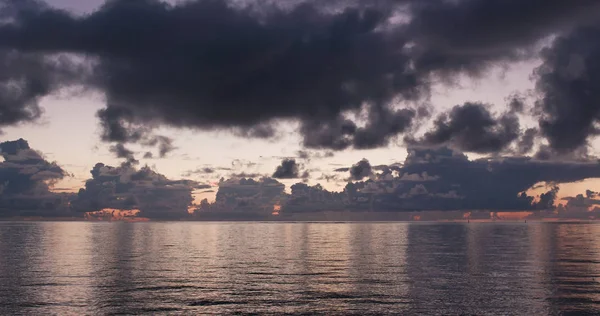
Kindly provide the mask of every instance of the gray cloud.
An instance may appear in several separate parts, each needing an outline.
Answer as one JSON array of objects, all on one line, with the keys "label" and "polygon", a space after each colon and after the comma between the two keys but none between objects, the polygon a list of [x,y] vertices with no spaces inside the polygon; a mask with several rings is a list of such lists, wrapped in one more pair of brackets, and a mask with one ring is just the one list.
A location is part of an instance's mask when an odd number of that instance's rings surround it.
[{"label": "gray cloud", "polygon": [[544,50],[542,54],[543,63],[535,72],[537,81],[536,90],[542,95],[536,105],[541,116],[540,123],[541,132],[548,140],[552,149],[560,153],[568,153],[580,147],[587,146],[590,137],[599,134],[596,125],[600,120],[599,86],[600,74],[600,67],[596,61],[600,58],[600,26],[579,29],[555,40],[552,46]]},{"label": "gray cloud", "polygon": [[[479,103],[466,103],[463,105],[458,105],[454,107],[447,113],[441,114],[434,122],[434,126],[433,130],[427,132],[422,139],[418,141],[407,139],[407,143],[426,145],[441,146],[450,146],[459,150],[464,151],[482,153],[492,153],[501,152],[511,145],[520,135],[520,127],[518,118],[514,113],[508,112],[499,116],[495,116],[488,111],[490,106]],[[524,147],[529,144],[523,144]]]},{"label": "gray cloud", "polygon": [[[75,16],[31,0],[16,1],[2,0],[2,14],[9,22],[0,26],[0,91],[0,127],[36,120],[40,116],[39,99],[64,87],[76,84],[102,91],[107,95],[107,106],[98,112],[105,141],[146,143],[154,128],[161,125],[202,129],[226,129],[245,137],[271,138],[277,134],[272,124],[276,120],[298,120],[305,147],[336,149],[356,148],[362,149],[386,146],[397,136],[409,130],[419,116],[420,109],[396,108],[404,101],[416,101],[429,95],[430,83],[439,78],[453,80],[458,73],[477,75],[499,63],[533,57],[534,44],[552,34],[568,31],[593,19],[600,10],[598,1],[527,0],[409,1],[332,1],[325,4],[312,1],[280,2],[257,2],[244,8],[225,1],[190,1],[172,5],[150,0],[128,1],[111,1],[89,15]],[[541,124],[545,136],[554,137],[549,126],[560,125],[561,111],[553,111]],[[344,118],[346,112],[357,112],[366,108],[365,126]],[[594,40],[589,32],[568,42],[586,49]],[[161,157],[174,148],[170,142],[157,143]],[[411,18],[404,23],[391,23],[399,14]],[[546,58],[545,68],[552,68],[552,60]],[[553,147],[563,146],[552,140]],[[555,51],[565,46],[557,43]]]},{"label": "gray cloud", "polygon": [[[374,174],[368,180],[348,183],[345,189],[347,208],[361,210],[372,209],[376,211],[452,210],[493,210],[498,211],[535,210],[553,208],[553,204],[556,199],[556,188],[543,194],[538,202],[534,202],[534,197],[528,195],[524,192],[539,182],[554,183],[567,183],[600,176],[600,164],[595,161],[572,161],[556,160],[544,161],[526,157],[504,157],[470,160],[462,153],[446,148],[411,148],[403,166],[395,169],[397,176],[385,170]],[[369,172],[361,172],[363,177]],[[370,170],[364,167],[360,170]]]},{"label": "gray cloud", "polygon": [[[132,143],[158,147],[158,156],[163,157],[175,148],[171,140],[153,133],[157,127],[164,126],[210,130],[229,130],[243,137],[273,138],[280,134],[275,128],[279,121],[297,121],[304,147],[342,150],[350,148],[365,149],[387,146],[403,133],[412,132],[427,111],[414,105],[429,98],[432,82],[455,83],[461,75],[482,76],[491,67],[536,57],[539,43],[554,35],[561,36],[542,55],[543,65],[536,71],[540,134],[548,139],[553,153],[564,153],[588,144],[588,138],[597,134],[595,126],[599,114],[595,92],[598,27],[596,19],[600,11],[600,4],[594,0],[568,1],[559,0],[371,1],[268,1],[244,2],[200,0],[169,4],[153,0],[111,1],[89,15],[75,15],[55,9],[34,0],[0,0],[3,21],[0,32],[0,127],[34,121],[42,115],[38,100],[65,87],[78,86],[106,94],[106,106],[97,113],[102,127],[102,140],[121,144]],[[439,118],[433,131],[428,132],[427,142],[480,153],[503,151],[516,139],[523,139],[516,151],[526,150],[536,137],[532,131],[521,136],[515,113],[523,113],[523,103],[518,100],[508,105],[511,114],[494,115],[472,104],[455,110],[447,120]]]},{"label": "gray cloud", "polygon": [[27,141],[20,139],[15,141],[8,141],[0,143],[0,156],[5,160],[0,162],[0,216],[70,216],[67,205],[70,195],[50,192],[50,187],[57,181],[69,175],[59,165],[46,161],[40,153],[30,148]]},{"label": "gray cloud", "polygon": [[273,178],[278,179],[288,179],[301,178],[300,173],[300,167],[294,159],[284,159],[281,163],[276,169],[272,176]]},{"label": "gray cloud", "polygon": [[529,153],[533,150],[535,142],[535,139],[539,132],[537,128],[530,128],[526,130],[525,130],[518,141],[516,145],[516,153],[521,155],[525,155]]},{"label": "gray cloud", "polygon": [[297,158],[309,161],[313,159],[321,159],[334,157],[334,155],[335,155],[333,151],[326,151],[322,152],[316,151],[318,152],[306,150],[300,150],[296,152]]},{"label": "gray cloud", "polygon": [[265,176],[264,174],[256,173],[251,173],[241,172],[239,173],[230,173],[228,176],[232,179],[253,178],[260,178]]},{"label": "gray cloud", "polygon": [[[242,216],[246,213],[253,213],[265,211],[265,208],[269,214],[274,204],[282,199],[285,195],[284,190],[286,186],[272,178],[264,177],[259,180],[244,178],[234,178],[226,180],[222,179],[219,184],[219,188],[216,195],[215,203],[211,204],[207,202],[202,204],[197,212],[216,211],[220,212],[221,216],[225,216],[228,211],[233,211],[237,212],[238,216]],[[241,211],[245,212],[239,213]]]},{"label": "gray cloud", "polygon": [[192,203],[192,190],[210,188],[210,186],[202,184],[189,180],[171,180],[146,166],[139,169],[126,165],[118,167],[111,167],[98,162],[91,171],[92,178],[86,181],[85,188],[80,190],[76,198],[71,204],[74,210],[81,212],[93,212],[108,208],[126,210],[140,209],[140,216],[159,219],[176,219],[188,217],[188,208]]},{"label": "gray cloud", "polygon": [[416,60],[416,67],[431,69],[444,72],[460,70],[475,73],[483,71],[492,62],[506,62],[532,57],[536,43],[552,34],[567,31],[579,25],[595,21],[600,11],[600,4],[593,0],[585,0],[574,2],[558,0],[478,0],[456,1],[433,0],[412,2],[409,14],[412,19],[408,27],[416,43],[416,48],[420,53]]},{"label": "gray cloud", "polygon": [[361,180],[366,177],[368,177],[372,175],[372,169],[370,164],[368,160],[364,159],[353,165],[349,168],[350,175],[350,179],[353,180]]},{"label": "gray cloud", "polygon": [[135,159],[134,152],[126,148],[121,142],[117,144],[110,147],[110,152],[114,153],[117,157],[118,158],[122,158],[126,159],[126,163],[131,165],[140,163],[139,162],[139,161]]}]

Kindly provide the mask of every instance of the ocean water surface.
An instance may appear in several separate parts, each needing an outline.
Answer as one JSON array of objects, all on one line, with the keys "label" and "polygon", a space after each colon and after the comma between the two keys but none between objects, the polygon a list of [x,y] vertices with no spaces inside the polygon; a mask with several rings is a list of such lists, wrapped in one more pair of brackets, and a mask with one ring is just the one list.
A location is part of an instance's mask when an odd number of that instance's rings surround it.
[{"label": "ocean water surface", "polygon": [[336,314],[469,315],[600,315],[600,225],[588,223],[226,223],[174,222],[124,223],[49,222],[0,222],[0,315],[110,315],[133,314],[169,315],[236,314]]}]

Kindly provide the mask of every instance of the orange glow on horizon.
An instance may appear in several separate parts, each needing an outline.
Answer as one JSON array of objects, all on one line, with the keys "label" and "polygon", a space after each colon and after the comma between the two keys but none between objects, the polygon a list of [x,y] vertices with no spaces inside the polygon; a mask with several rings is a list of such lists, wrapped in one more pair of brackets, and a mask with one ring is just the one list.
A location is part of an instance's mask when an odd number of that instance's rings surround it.
[{"label": "orange glow on horizon", "polygon": [[282,208],[280,204],[279,203],[279,202],[273,205],[273,210],[272,215],[276,216],[280,215],[281,208]]},{"label": "orange glow on horizon", "polygon": [[533,214],[532,212],[497,212],[495,213],[497,218],[503,220],[523,220],[527,218]]},{"label": "orange glow on horizon", "polygon": [[109,208],[94,212],[87,212],[84,216],[86,220],[95,221],[119,221],[136,222],[149,221],[149,219],[142,217],[138,217],[140,210],[136,209],[132,210],[128,210],[110,209]]}]

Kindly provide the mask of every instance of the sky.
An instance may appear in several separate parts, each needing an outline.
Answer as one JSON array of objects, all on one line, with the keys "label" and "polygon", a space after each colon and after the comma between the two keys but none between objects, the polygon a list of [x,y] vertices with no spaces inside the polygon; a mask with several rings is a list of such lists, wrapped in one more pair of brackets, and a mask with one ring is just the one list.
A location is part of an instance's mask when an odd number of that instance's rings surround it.
[{"label": "sky", "polygon": [[[600,109],[597,94],[600,25],[600,5],[595,1],[566,2],[557,0],[365,1],[209,1],[164,2],[148,0],[122,1],[29,0],[21,1],[0,0],[0,141],[27,140],[11,155],[6,142],[0,169],[4,199],[36,200],[51,193],[87,191],[76,198],[91,200],[73,204],[88,212],[98,209],[89,202],[101,200],[92,187],[96,180],[102,188],[116,180],[101,178],[111,172],[127,185],[139,180],[123,179],[149,168],[145,175],[153,181],[135,186],[171,192],[173,186],[182,186],[176,194],[194,193],[194,204],[205,198],[212,203],[223,183],[238,182],[240,178],[273,178],[284,185],[288,195],[294,183],[319,184],[328,192],[342,192],[349,181],[375,183],[397,199],[413,199],[422,186],[428,199],[455,197],[458,206],[489,207],[469,200],[468,183],[449,174],[447,179],[404,185],[411,169],[427,173],[439,166],[415,166],[414,158],[438,164],[432,157],[466,157],[455,165],[474,168],[484,161],[499,168],[520,161],[513,178],[497,177],[493,171],[473,181],[510,181],[489,186],[490,202],[505,196],[492,192],[494,187],[520,188],[502,193],[515,199],[522,189],[538,202],[540,195],[559,187],[553,205],[565,198],[600,190],[600,183],[595,178],[599,145],[596,138]],[[114,191],[110,199],[131,202],[119,208],[140,208],[139,195]],[[545,170],[549,165],[559,169],[551,176],[536,174],[524,181],[519,170]],[[350,171],[366,158],[369,169],[358,177]],[[61,170],[54,177],[34,176],[54,168],[53,161]],[[29,163],[18,156],[34,155],[37,169],[33,174]],[[439,209],[439,202],[414,202]],[[380,167],[402,164],[404,169],[393,170]],[[383,181],[391,181],[392,188],[384,189]],[[388,173],[397,180],[384,179]],[[426,159],[419,155],[431,151]],[[99,162],[108,167],[95,168]]]}]

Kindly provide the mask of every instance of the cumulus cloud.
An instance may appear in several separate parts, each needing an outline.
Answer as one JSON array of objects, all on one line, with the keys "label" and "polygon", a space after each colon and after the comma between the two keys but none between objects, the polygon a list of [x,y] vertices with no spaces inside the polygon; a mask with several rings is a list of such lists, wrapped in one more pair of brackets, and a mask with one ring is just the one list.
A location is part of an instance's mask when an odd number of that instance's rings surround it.
[{"label": "cumulus cloud", "polygon": [[[284,159],[281,163],[276,169],[272,176],[273,178],[278,179],[288,179],[301,178],[300,173],[300,166],[296,163],[295,159]],[[307,177],[303,175],[302,178]]]},{"label": "cumulus cloud", "polygon": [[210,211],[224,212],[233,211],[244,211],[247,213],[255,213],[265,211],[269,214],[272,209],[274,204],[280,202],[285,196],[284,190],[285,185],[272,178],[264,177],[258,180],[248,178],[240,178],[222,179],[219,183],[219,187],[216,195],[216,199],[213,204],[203,203],[197,212]]},{"label": "cumulus cloud", "polygon": [[49,162],[37,151],[31,148],[26,140],[21,139],[14,141],[8,141],[0,143],[0,156],[5,160],[0,162],[0,216],[22,216],[26,215],[49,216],[69,216],[67,203],[70,196],[66,194],[58,194],[50,191],[51,186],[57,181],[65,178],[69,174],[57,164],[53,162]]},{"label": "cumulus cloud", "polygon": [[[368,180],[348,183],[345,189],[347,207],[351,209],[371,209],[377,211],[446,210],[492,210],[496,211],[537,210],[552,209],[557,197],[557,188],[553,188],[540,196],[539,201],[534,201],[534,197],[526,195],[526,191],[541,182],[552,183],[567,183],[600,176],[600,164],[596,161],[540,160],[523,156],[487,158],[471,160],[462,153],[445,147],[437,148],[424,148],[410,148],[404,164],[397,166],[394,174],[382,168],[381,172],[368,167],[366,159],[354,166],[354,174],[360,175],[353,179],[364,177],[372,173]],[[353,168],[343,168],[347,171]]]},{"label": "cumulus cloud", "polygon": [[114,167],[99,163],[91,170],[92,178],[86,181],[85,188],[80,189],[76,199],[72,203],[72,207],[79,212],[95,212],[103,209],[140,210],[140,216],[161,219],[177,219],[186,217],[193,200],[192,195],[192,190],[210,188],[210,186],[202,184],[189,180],[171,180],[153,170],[147,166],[137,169],[129,165]]}]

